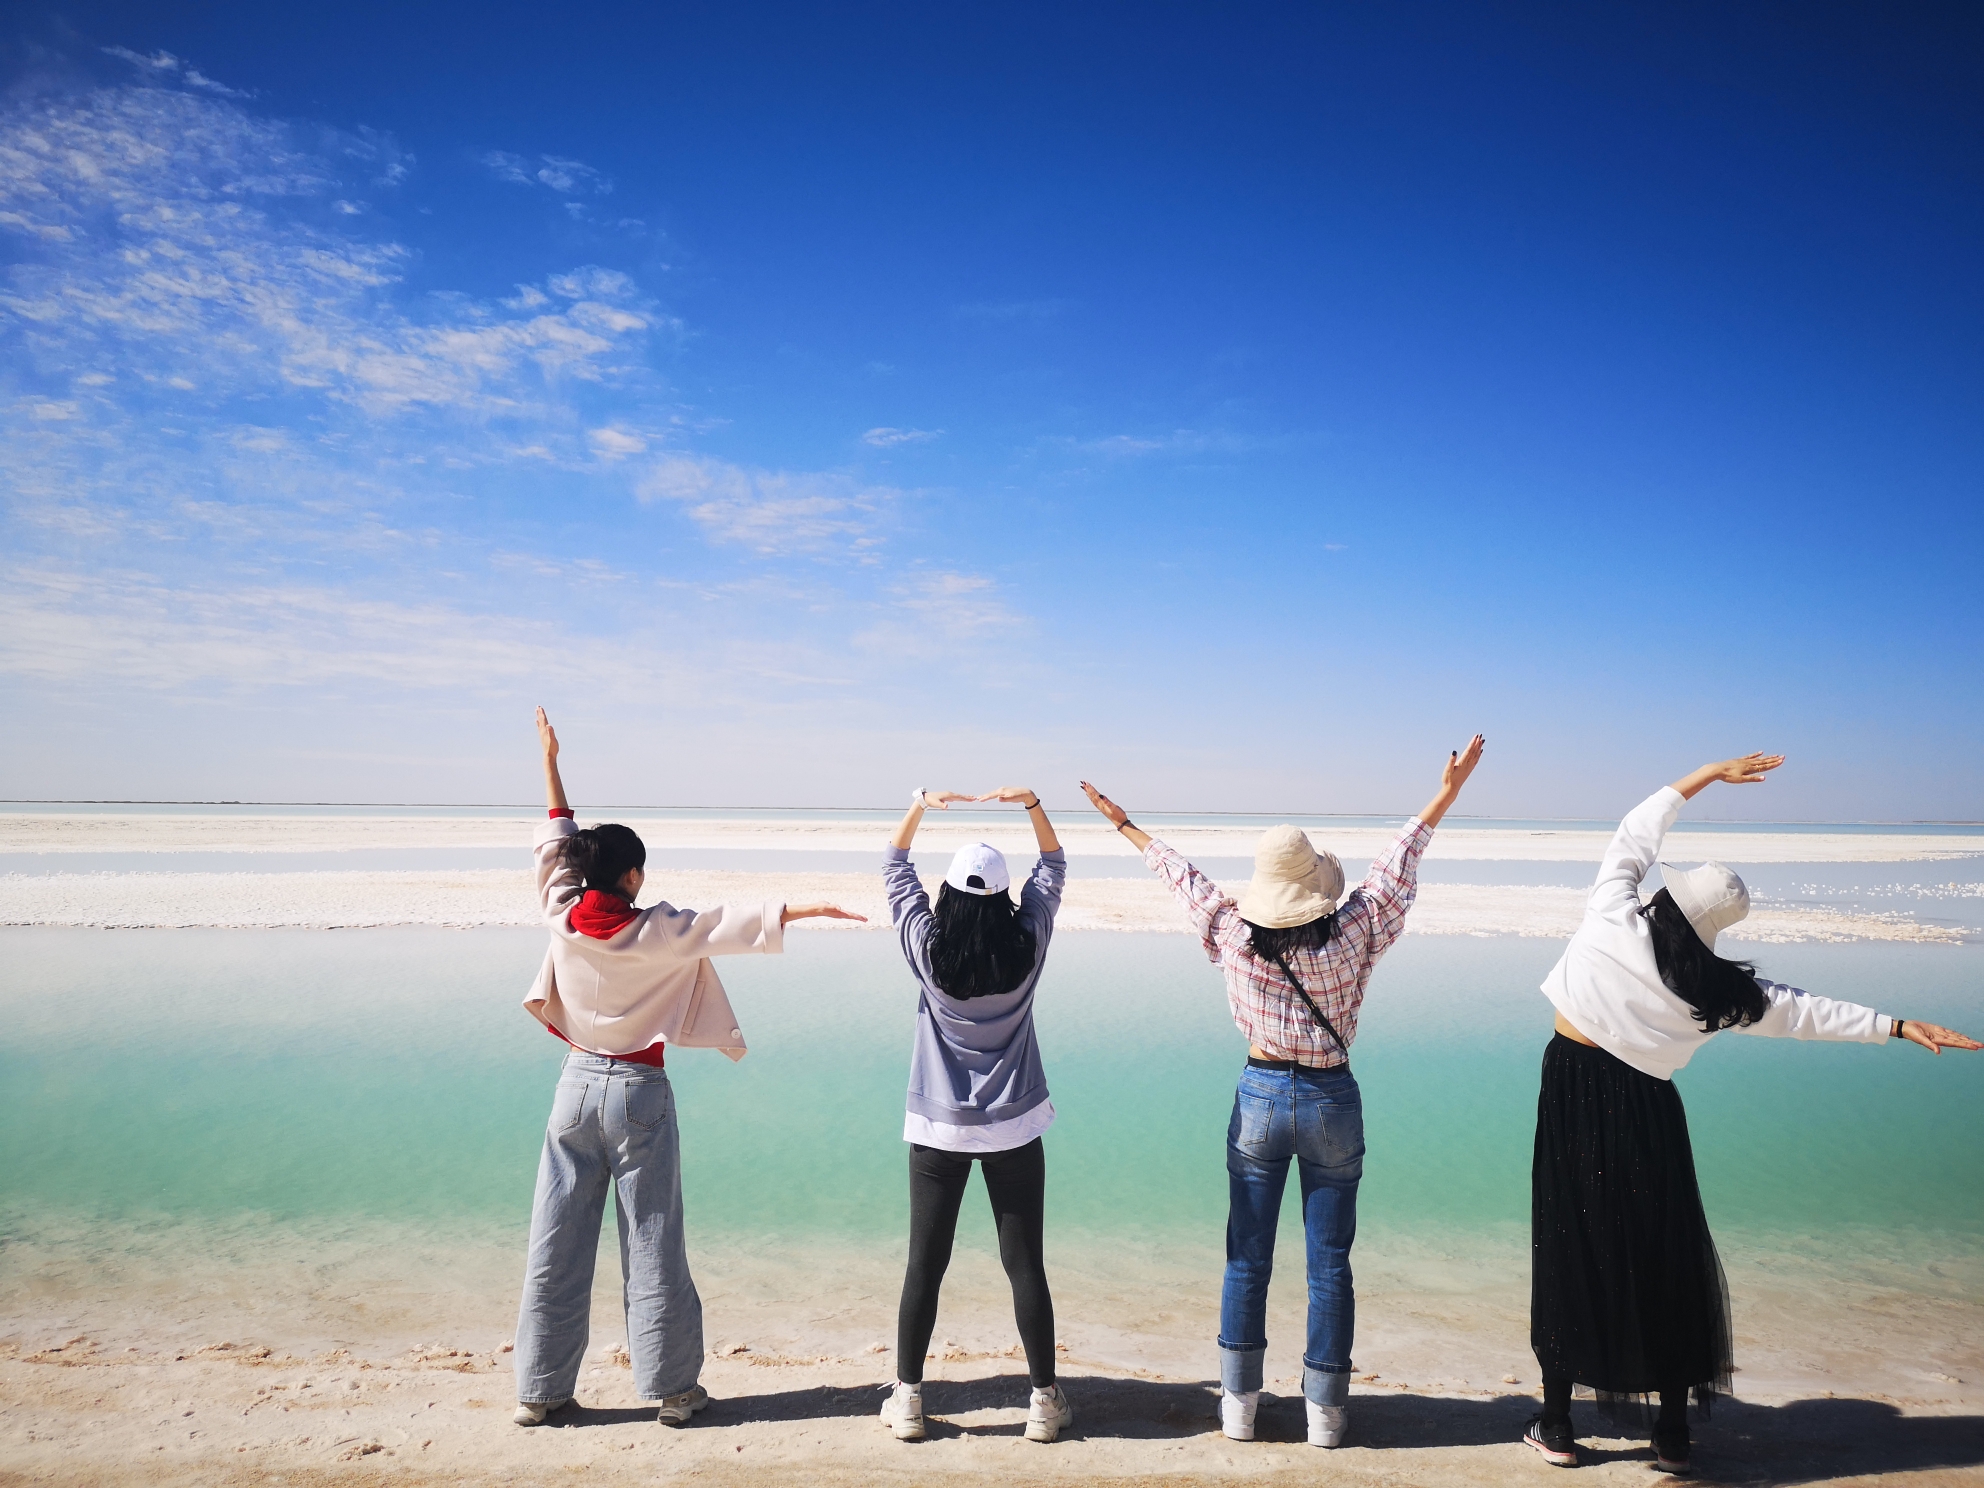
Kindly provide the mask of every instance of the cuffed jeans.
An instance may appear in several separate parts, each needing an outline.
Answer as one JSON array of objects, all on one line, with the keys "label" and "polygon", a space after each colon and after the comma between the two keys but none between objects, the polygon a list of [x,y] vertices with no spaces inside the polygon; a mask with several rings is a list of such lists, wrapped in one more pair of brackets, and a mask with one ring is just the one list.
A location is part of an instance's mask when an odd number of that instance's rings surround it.
[{"label": "cuffed jeans", "polygon": [[1303,1205],[1309,1299],[1304,1377],[1304,1397],[1320,1405],[1343,1405],[1347,1399],[1354,1325],[1354,1293],[1349,1255],[1356,1228],[1356,1199],[1364,1152],[1361,1094],[1347,1066],[1324,1070],[1273,1070],[1248,1066],[1240,1078],[1228,1133],[1229,1215],[1219,1343],[1223,1388],[1236,1394],[1262,1388],[1266,1308],[1278,1218],[1291,1156],[1298,1164]]},{"label": "cuffed jeans", "polygon": [[554,1402],[572,1398],[588,1341],[592,1286],[605,1200],[611,1188],[618,1218],[625,1318],[635,1386],[641,1398],[654,1401],[689,1390],[697,1381],[704,1352],[701,1303],[689,1271],[684,1238],[678,1132],[671,1086],[663,1070],[576,1051],[566,1055],[554,1099],[536,1185],[526,1272],[516,1338],[517,1399],[522,1402]]}]

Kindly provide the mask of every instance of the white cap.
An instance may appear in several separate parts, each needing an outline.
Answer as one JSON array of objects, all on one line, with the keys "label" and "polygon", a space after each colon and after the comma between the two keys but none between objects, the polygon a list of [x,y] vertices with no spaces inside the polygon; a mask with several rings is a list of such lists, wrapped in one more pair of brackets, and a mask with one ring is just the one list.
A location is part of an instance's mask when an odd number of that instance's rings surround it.
[{"label": "white cap", "polygon": [[1336,911],[1346,883],[1340,861],[1331,853],[1314,848],[1306,833],[1291,825],[1280,825],[1265,832],[1257,845],[1254,876],[1237,906],[1243,919],[1266,928],[1290,928],[1308,923]]},{"label": "white cap", "polygon": [[953,888],[966,893],[983,896],[1008,892],[1010,884],[1010,875],[1003,853],[988,844],[979,842],[959,848],[945,876],[945,882]]},{"label": "white cap", "polygon": [[1708,862],[1689,870],[1678,869],[1663,862],[1661,866],[1667,891],[1706,946],[1713,952],[1719,932],[1743,920],[1748,914],[1750,903],[1747,889],[1741,878],[1726,866],[1716,862]]}]

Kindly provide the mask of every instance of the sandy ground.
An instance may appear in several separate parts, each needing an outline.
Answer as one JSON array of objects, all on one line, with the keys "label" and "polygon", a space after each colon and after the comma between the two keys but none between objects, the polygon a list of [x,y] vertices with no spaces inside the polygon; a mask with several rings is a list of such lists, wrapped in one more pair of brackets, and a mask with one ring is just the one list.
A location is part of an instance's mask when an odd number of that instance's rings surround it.
[{"label": "sandy ground", "polygon": [[[145,1279],[11,1291],[21,1308],[0,1322],[0,1483],[707,1483],[1306,1483],[1495,1484],[1550,1481],[1551,1470],[1515,1442],[1534,1405],[1534,1365],[1523,1345],[1526,1289],[1511,1256],[1397,1255],[1376,1247],[1360,1266],[1360,1332],[1350,1442],[1328,1457],[1303,1443],[1297,1357],[1299,1290],[1282,1287],[1271,1314],[1268,1398],[1257,1443],[1230,1443],[1218,1435],[1208,1345],[1217,1295],[1207,1275],[1113,1278],[1106,1269],[1060,1268],[1061,1378],[1078,1412],[1074,1431],[1051,1447],[1021,1440],[1026,1384],[992,1257],[960,1252],[926,1372],[931,1441],[896,1444],[874,1419],[892,1365],[886,1341],[899,1276],[887,1258],[840,1256],[824,1267],[764,1253],[698,1262],[713,1340],[702,1381],[717,1402],[685,1430],[662,1429],[634,1396],[605,1275],[577,1404],[535,1431],[514,1428],[506,1313],[514,1304],[514,1256],[468,1255],[441,1279],[395,1254],[225,1266],[187,1257],[169,1292],[136,1309]],[[1737,1254],[1739,1398],[1694,1428],[1708,1481],[1775,1484],[1887,1480],[1984,1483],[1984,1306],[1961,1299],[1935,1310],[1883,1283],[1886,1263],[1828,1273],[1821,1302],[1796,1265],[1774,1275]],[[1650,1484],[1644,1440],[1618,1436],[1583,1404],[1588,1481]],[[369,1267],[394,1279],[369,1290]]]},{"label": "sandy ground", "polygon": [[[228,815],[50,814],[0,814],[0,853],[215,852],[289,853],[405,849],[512,849],[527,853],[530,824],[515,817],[263,817]],[[1671,840],[1691,860],[1712,856],[1734,863],[1869,863],[1954,859],[1984,855],[1984,833],[1935,836],[1893,833],[1690,831],[1684,821]],[[647,817],[631,812],[615,815],[640,831],[652,850],[877,851],[888,830],[878,822]],[[1451,822],[1438,830],[1425,861],[1503,861],[1598,862],[1611,832],[1579,829],[1524,831]],[[950,818],[932,811],[918,836],[919,854],[947,856],[966,841],[985,839],[1009,854],[1031,854],[1033,836],[1018,815]],[[1175,826],[1152,821],[1149,828],[1190,857],[1251,857],[1260,829],[1255,826]],[[1073,856],[1137,858],[1127,843],[1084,808],[1056,819],[1057,832]],[[1346,859],[1369,859],[1390,845],[1394,832],[1366,827],[1330,828],[1313,831],[1314,840]]]},{"label": "sandy ground", "polygon": [[[392,925],[472,927],[538,924],[528,872],[490,869],[422,872],[172,873],[9,874],[0,877],[0,924],[117,928],[350,928]],[[1586,893],[1561,887],[1424,884],[1408,923],[1408,933],[1423,935],[1512,935],[1564,939],[1577,929]],[[657,874],[653,884],[677,904],[828,900],[869,917],[869,928],[887,928],[887,909],[876,874],[761,873],[690,870]],[[1811,906],[1763,906],[1727,933],[1728,939],[1762,942],[1881,940],[1959,942],[1964,931],[1918,922],[1907,913],[1866,913]],[[1188,931],[1174,900],[1161,881],[1144,877],[1069,879],[1057,925],[1060,930]],[[807,922],[806,932],[833,922]]]}]

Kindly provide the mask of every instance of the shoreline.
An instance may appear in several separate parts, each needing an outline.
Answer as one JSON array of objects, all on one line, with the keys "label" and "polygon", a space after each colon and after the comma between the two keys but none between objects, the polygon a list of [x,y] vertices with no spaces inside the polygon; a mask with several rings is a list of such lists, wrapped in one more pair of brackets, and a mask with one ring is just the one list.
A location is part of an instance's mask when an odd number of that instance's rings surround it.
[{"label": "shoreline", "polygon": [[[286,873],[187,872],[0,874],[0,926],[120,929],[347,929],[415,926],[463,929],[540,926],[528,870],[473,869],[454,871],[309,871]],[[1586,890],[1553,886],[1422,883],[1405,932],[1409,936],[1569,938],[1581,920]],[[890,921],[878,874],[688,870],[656,876],[672,902],[697,903],[829,900],[868,917],[868,922],[807,922],[798,933],[886,930]],[[1881,941],[1958,945],[1976,933],[1960,927],[1922,922],[1906,912],[1875,912],[1761,901],[1749,918],[1726,933],[1732,941],[1769,944]],[[1057,930],[1191,933],[1167,888],[1152,876],[1136,878],[1072,877],[1066,883]]]}]

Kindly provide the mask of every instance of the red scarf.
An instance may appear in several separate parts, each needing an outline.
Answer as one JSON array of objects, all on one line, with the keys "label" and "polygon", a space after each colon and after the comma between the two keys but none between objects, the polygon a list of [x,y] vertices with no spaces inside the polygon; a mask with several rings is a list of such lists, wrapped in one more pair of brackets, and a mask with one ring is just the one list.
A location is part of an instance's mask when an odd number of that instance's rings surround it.
[{"label": "red scarf", "polygon": [[610,891],[587,889],[570,912],[569,924],[574,932],[595,939],[610,939],[638,917],[638,912],[625,897]]}]

